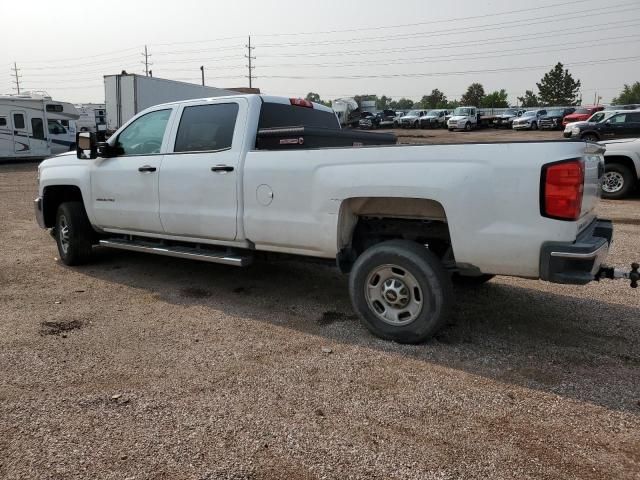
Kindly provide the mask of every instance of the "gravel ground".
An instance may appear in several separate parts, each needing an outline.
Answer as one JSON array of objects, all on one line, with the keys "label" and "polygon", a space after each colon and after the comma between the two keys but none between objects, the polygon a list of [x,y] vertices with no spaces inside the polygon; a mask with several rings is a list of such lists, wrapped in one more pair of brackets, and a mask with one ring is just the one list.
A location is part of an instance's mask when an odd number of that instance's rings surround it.
[{"label": "gravel ground", "polygon": [[[348,299],[346,278],[327,267],[295,262],[256,265],[242,269],[108,250],[99,251],[94,265],[71,269],[57,262],[54,241],[34,224],[31,201],[36,190],[35,164],[0,166],[0,373],[0,479],[349,479],[560,479],[640,479],[640,294],[619,281],[576,287],[500,277],[474,291],[456,291],[458,301],[450,324],[433,340],[420,346],[403,346],[375,339],[356,321]],[[618,218],[612,262],[622,265],[639,256],[640,225],[623,221],[640,210],[639,200],[604,204],[608,217]]]}]

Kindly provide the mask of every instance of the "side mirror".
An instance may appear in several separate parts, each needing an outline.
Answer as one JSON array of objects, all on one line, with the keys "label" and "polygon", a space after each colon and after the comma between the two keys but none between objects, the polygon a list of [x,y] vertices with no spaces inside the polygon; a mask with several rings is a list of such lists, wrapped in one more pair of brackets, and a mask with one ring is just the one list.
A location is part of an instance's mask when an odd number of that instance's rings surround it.
[{"label": "side mirror", "polygon": [[76,135],[77,157],[79,159],[95,159],[98,155],[96,138],[94,133],[90,132],[78,132]]},{"label": "side mirror", "polygon": [[606,120],[605,123],[606,125],[610,125],[611,123],[611,121],[610,120]]}]

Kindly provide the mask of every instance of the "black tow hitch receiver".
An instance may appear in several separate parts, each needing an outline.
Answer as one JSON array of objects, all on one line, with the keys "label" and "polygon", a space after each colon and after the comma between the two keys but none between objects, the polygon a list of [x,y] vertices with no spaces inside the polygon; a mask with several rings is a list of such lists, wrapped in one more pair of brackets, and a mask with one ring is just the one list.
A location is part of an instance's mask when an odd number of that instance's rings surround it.
[{"label": "black tow hitch receiver", "polygon": [[601,279],[629,279],[631,288],[637,288],[640,280],[640,275],[639,271],[640,265],[635,262],[631,264],[631,270],[628,270],[605,266],[601,266],[594,279],[598,281]]}]

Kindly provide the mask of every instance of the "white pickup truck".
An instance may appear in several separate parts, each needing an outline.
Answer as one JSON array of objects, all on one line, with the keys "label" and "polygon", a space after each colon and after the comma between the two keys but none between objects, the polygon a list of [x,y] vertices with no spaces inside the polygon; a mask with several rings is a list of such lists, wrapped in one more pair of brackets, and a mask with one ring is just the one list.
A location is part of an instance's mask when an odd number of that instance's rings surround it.
[{"label": "white pickup truck", "polygon": [[372,333],[398,342],[415,343],[427,339],[442,326],[453,303],[452,282],[480,284],[496,274],[533,278],[561,283],[586,284],[596,277],[612,240],[612,223],[595,217],[603,168],[602,146],[581,141],[449,145],[366,145],[389,142],[389,135],[342,130],[331,109],[304,100],[258,95],[241,95],[169,103],[149,108],[121,127],[106,143],[97,144],[92,133],[78,133],[78,152],[47,159],[39,165],[39,196],[34,203],[39,226],[53,230],[62,262],[71,266],[89,261],[93,245],[243,266],[264,252],[328,259],[350,275],[350,293],[354,308]]}]

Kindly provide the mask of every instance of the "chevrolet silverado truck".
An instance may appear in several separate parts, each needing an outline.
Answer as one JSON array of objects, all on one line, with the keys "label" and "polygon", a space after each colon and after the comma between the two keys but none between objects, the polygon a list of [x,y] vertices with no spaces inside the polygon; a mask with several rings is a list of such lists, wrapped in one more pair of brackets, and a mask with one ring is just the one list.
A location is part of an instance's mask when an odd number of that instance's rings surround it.
[{"label": "chevrolet silverado truck", "polygon": [[[584,285],[598,277],[612,240],[612,222],[596,218],[601,178],[604,173],[603,146],[582,141],[427,145],[395,145],[394,135],[342,130],[335,114],[327,107],[303,100],[260,95],[242,95],[167,103],[149,108],[126,123],[106,143],[97,143],[93,133],[78,133],[78,151],[47,159],[38,166],[39,195],[35,202],[36,221],[55,236],[61,262],[69,266],[89,262],[94,245],[243,267],[257,258],[310,257],[334,263],[348,276],[352,305],[368,329],[384,339],[413,344],[431,337],[445,322],[454,302],[452,284],[479,285],[497,274]],[[609,270],[610,275],[632,278],[638,273]]]}]

